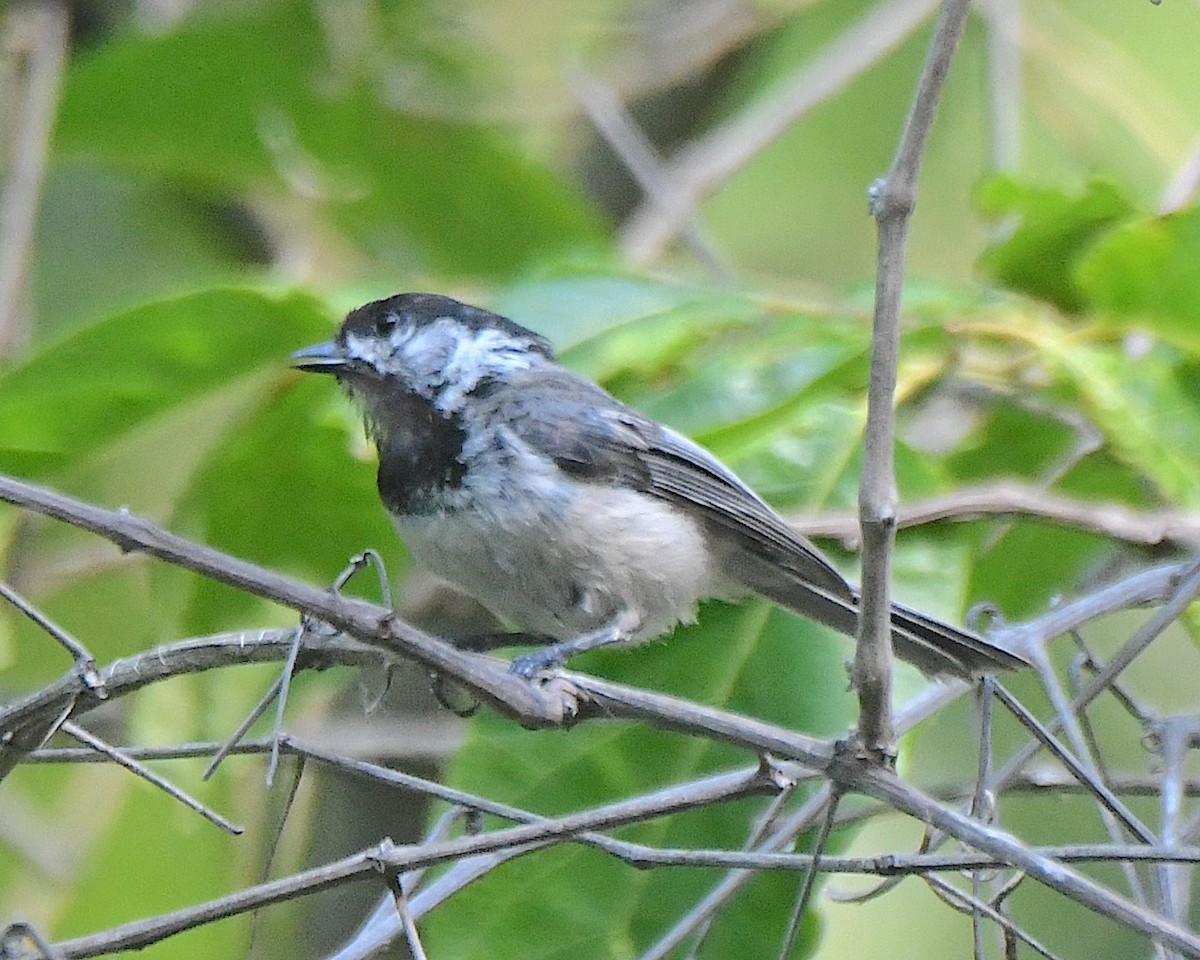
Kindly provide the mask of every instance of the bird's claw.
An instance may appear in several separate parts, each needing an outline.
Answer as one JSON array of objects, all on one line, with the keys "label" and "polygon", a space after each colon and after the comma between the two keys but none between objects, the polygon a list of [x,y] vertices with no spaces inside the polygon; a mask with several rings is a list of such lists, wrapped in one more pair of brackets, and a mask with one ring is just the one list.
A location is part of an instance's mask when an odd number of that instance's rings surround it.
[{"label": "bird's claw", "polygon": [[527,680],[531,680],[539,673],[561,665],[562,659],[557,653],[551,650],[542,650],[520,656],[513,659],[510,666],[510,672]]}]

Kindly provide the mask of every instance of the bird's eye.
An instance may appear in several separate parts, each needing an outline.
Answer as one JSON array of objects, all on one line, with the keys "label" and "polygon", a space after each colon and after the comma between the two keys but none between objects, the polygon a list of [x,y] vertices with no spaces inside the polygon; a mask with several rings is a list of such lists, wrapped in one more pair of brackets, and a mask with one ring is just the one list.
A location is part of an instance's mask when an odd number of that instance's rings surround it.
[{"label": "bird's eye", "polygon": [[387,337],[399,326],[400,319],[395,313],[387,312],[380,315],[376,321],[376,334],[381,337]]}]

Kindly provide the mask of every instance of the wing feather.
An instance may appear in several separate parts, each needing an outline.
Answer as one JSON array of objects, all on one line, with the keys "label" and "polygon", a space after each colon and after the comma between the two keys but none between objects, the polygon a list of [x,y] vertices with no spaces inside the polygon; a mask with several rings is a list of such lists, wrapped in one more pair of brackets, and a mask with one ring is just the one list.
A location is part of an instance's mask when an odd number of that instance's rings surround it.
[{"label": "wing feather", "polygon": [[[535,391],[523,391],[520,379],[509,384],[487,398],[502,408],[504,427],[566,472],[585,482],[607,483],[632,488],[674,503],[729,535],[736,545],[724,555],[735,568],[729,573],[746,587],[851,636],[857,631],[858,595],[813,544],[800,535],[723,464],[697,444],[619,402],[597,386],[566,371],[552,372],[538,371]],[[892,613],[893,638],[898,652],[928,674],[965,676],[1025,665],[1024,659],[975,635],[895,604]]]},{"label": "wing feather", "polygon": [[[838,597],[851,599],[851,588],[815,546],[801,536],[726,467],[699,445],[618,402],[596,385],[566,372],[549,375],[544,370],[538,373],[536,396],[521,391],[519,380],[500,399],[508,411],[507,425],[527,444],[552,459],[562,469],[584,480],[609,482],[631,487],[680,505],[737,538],[742,548],[776,563],[794,576]],[[562,424],[569,423],[573,429],[564,431]]]}]

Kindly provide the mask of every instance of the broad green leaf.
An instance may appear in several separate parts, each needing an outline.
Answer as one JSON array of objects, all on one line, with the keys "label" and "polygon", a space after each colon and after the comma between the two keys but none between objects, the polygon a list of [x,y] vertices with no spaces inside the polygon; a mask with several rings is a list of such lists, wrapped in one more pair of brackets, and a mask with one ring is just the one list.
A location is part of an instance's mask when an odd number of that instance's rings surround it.
[{"label": "broad green leaf", "polygon": [[[373,489],[374,464],[364,459],[355,464],[351,445],[356,422],[332,381],[304,377],[288,368],[287,357],[293,349],[328,337],[331,318],[316,300],[297,294],[273,295],[247,290],[216,290],[149,304],[73,331],[0,376],[0,457],[6,465],[40,465],[33,478],[103,504],[125,505],[179,532],[247,558],[319,580],[331,580],[350,555],[372,545],[402,556]],[[240,624],[262,602],[155,562],[148,572],[160,618],[151,629],[173,634]],[[24,567],[70,580],[87,571],[72,559],[85,549],[130,572],[132,588],[146,576],[134,562],[116,560],[116,549],[47,523],[23,555]],[[126,653],[139,645],[128,629],[111,636],[103,632],[87,640],[102,650]],[[117,605],[126,624],[145,624],[136,587],[129,605]],[[172,621],[187,606],[189,617]]]},{"label": "broad green leaf", "polygon": [[388,91],[388,79],[427,69],[435,53],[417,42],[423,21],[420,4],[398,4],[369,26],[379,59],[341,55],[332,20],[321,21],[307,2],[266,2],[222,18],[192,17],[175,34],[160,36],[123,35],[72,66],[60,105],[56,144],[61,156],[99,158],[130,170],[203,185],[206,190],[285,189],[322,209],[364,249],[389,265],[472,273],[508,273],[530,260],[596,239],[591,218],[580,201],[545,172],[481,126],[435,118],[407,103],[402,92]]},{"label": "broad green leaf", "polygon": [[1084,309],[1088,302],[1086,291],[1081,289],[1076,275],[1079,263],[1097,240],[1119,223],[1133,215],[1133,208],[1112,184],[1093,181],[1082,195],[1071,196],[1059,190],[1029,186],[1008,178],[998,178],[988,182],[979,192],[978,202],[984,212],[1003,225],[1008,218],[1017,218],[1017,224],[1004,239],[992,245],[980,258],[980,265],[990,277],[1009,288],[1052,302],[1065,311],[1076,312]]},{"label": "broad green leaf", "polygon": [[986,407],[977,427],[947,459],[947,465],[959,486],[1015,477],[1038,477],[1053,469],[1069,451],[1078,434],[1068,423],[1052,416],[1049,411],[1037,410],[1017,402],[998,401]]},{"label": "broad green leaf", "polygon": [[[375,489],[374,451],[355,458],[351,440],[362,432],[355,414],[352,426],[342,417],[314,423],[314,412],[343,401],[334,381],[287,372],[277,381],[278,389],[229,433],[219,454],[198,467],[186,492],[179,498],[172,526],[189,530],[198,540],[282,571],[331,583],[351,556],[369,547],[379,550],[393,576],[402,568],[403,550],[386,518]],[[239,614],[245,616],[259,604],[249,596],[207,580],[198,580],[184,627],[189,633],[215,630]],[[375,599],[380,594],[369,572],[350,589]]]},{"label": "broad green leaf", "polygon": [[[90,934],[122,922],[180,909],[211,898],[214,891],[251,884],[255,879],[246,862],[235,854],[241,839],[224,834],[189,810],[120,768],[86,769],[90,803],[96,805],[95,842],[86,857],[56,935],[66,937]],[[243,916],[224,923],[208,924],[154,945],[146,955],[160,959],[234,955],[245,945],[250,918]],[[231,813],[238,794],[232,778],[222,776],[206,784],[200,781],[203,762],[163,766],[173,781],[216,809]],[[148,837],[171,837],[173,845],[188,836],[187,869],[180,870],[179,857],[166,855],[157,842],[148,842]],[[114,882],[113,863],[120,864],[120,882]],[[246,800],[252,798],[249,788],[242,790]]]},{"label": "broad green leaf", "polygon": [[[558,268],[503,290],[489,307],[548,337],[565,358],[577,345],[602,336],[606,330],[636,321],[640,318],[673,309],[711,293],[707,288],[665,282],[641,275],[616,273],[610,269]],[[608,371],[589,368],[586,373],[603,380]]]},{"label": "broad green leaf", "polygon": [[[135,308],[75,330],[0,375],[0,462],[6,465],[9,452],[33,451],[76,467],[97,450],[142,427],[155,418],[237,383],[245,374],[268,366],[284,370],[288,351],[328,333],[328,321],[316,301],[301,294],[270,296],[249,290],[218,289]],[[175,437],[181,452],[189,452],[189,437]]]},{"label": "broad green leaf", "polygon": [[1074,343],[1047,353],[1047,359],[1055,364],[1055,377],[1068,389],[1076,391],[1077,401],[1084,413],[1096,424],[1116,457],[1151,481],[1168,503],[1194,507],[1198,499],[1195,479],[1200,468],[1200,409],[1193,391],[1184,388],[1164,350],[1134,361],[1116,345]]},{"label": "broad green leaf", "polygon": [[1184,347],[1195,357],[1200,349],[1200,208],[1193,208],[1170,216],[1140,219],[1117,228],[1097,243],[1080,264],[1078,273],[1080,285],[1096,308],[1110,315],[1097,318],[1102,325],[1136,326]]},{"label": "broad green leaf", "polygon": [[257,226],[236,203],[155,179],[124,174],[97,162],[61,162],[49,172],[39,207],[39,228],[30,265],[37,340],[55,339],[66,326],[90,322],[150,300],[208,287],[248,282],[261,270],[267,255]]},{"label": "broad green leaf", "polygon": [[1007,619],[1018,620],[1043,612],[1054,599],[1061,596],[1065,588],[1073,587],[1085,571],[1094,564],[1108,547],[1102,537],[1080,531],[1026,520],[1001,520],[979,525],[977,534],[981,542],[969,570],[968,596],[972,601],[993,603]]}]

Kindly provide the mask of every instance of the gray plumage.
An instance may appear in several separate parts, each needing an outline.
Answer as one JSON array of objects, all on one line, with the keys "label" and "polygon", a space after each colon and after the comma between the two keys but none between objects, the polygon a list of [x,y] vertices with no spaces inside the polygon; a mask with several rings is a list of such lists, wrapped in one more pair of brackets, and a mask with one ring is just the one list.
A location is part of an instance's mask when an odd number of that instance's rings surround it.
[{"label": "gray plumage", "polygon": [[[564,644],[518,662],[523,673],[592,646],[650,639],[695,616],[698,601],[710,597],[733,599],[753,592],[853,637],[857,627],[857,593],[821,554],[716,458],[693,442],[621,403],[595,384],[557,365],[546,340],[507,319],[435,294],[401,294],[352,311],[334,341],[296,354],[293,362],[301,369],[333,373],[362,405],[368,429],[380,449],[379,488],[397,528],[418,563],[466,591],[516,629],[545,635]],[[891,615],[896,653],[930,675],[968,676],[1025,665],[1021,658],[967,631],[896,605]]]}]

